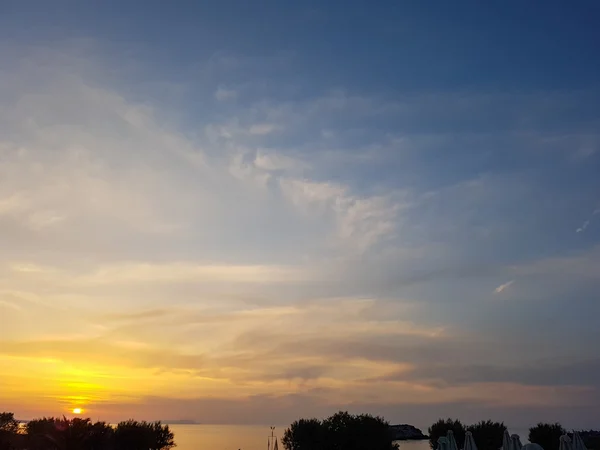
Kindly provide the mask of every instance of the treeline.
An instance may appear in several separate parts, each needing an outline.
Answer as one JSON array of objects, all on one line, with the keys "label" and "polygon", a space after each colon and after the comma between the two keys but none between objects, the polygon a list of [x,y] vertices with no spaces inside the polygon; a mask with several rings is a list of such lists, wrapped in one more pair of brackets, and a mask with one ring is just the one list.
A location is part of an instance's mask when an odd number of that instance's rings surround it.
[{"label": "treeline", "polygon": [[168,426],[157,422],[150,422],[130,420],[121,422],[114,427],[104,422],[93,422],[89,419],[76,418],[72,419],[50,417],[32,420],[21,426],[15,418],[13,413],[0,413],[0,450],[168,450],[175,446],[174,437]]},{"label": "treeline", "polygon": [[[428,428],[430,448],[436,449],[438,439],[446,434],[448,430],[452,430],[459,448],[463,448],[466,431],[470,431],[479,450],[497,450],[502,446],[504,431],[508,429],[503,422],[496,422],[489,420],[466,426],[456,419],[440,419]],[[560,436],[567,434],[572,437],[559,423],[540,423],[529,429],[528,442],[539,444],[544,450],[559,450],[560,442]],[[600,450],[600,432],[591,430],[579,432],[588,450]]]},{"label": "treeline", "polygon": [[396,450],[398,447],[392,443],[393,432],[388,422],[381,418],[372,416],[367,414],[353,415],[346,412],[339,412],[323,420],[317,419],[301,419],[294,422],[284,433],[282,444],[288,450]]},{"label": "treeline", "polygon": [[[354,415],[345,412],[339,412],[325,419],[298,419],[284,433],[282,443],[286,450],[393,450],[399,447],[393,443],[395,433],[386,420],[366,414]],[[504,434],[507,429],[504,423],[487,420],[465,426],[461,421],[454,419],[440,419],[428,428],[430,447],[435,450],[438,445],[438,438],[446,436],[448,431],[452,431],[459,449],[463,449],[467,430],[471,432],[478,450],[497,450],[502,447]],[[568,433],[559,423],[549,424],[541,423],[529,429],[528,441],[538,444],[545,450],[559,450],[560,436]],[[588,450],[600,450],[600,432],[592,431],[579,431]]]}]

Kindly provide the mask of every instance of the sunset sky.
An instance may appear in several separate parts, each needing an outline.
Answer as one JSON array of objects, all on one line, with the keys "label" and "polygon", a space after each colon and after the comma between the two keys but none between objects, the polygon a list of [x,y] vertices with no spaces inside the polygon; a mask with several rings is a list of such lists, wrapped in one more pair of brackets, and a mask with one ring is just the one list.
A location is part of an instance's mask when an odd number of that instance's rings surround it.
[{"label": "sunset sky", "polygon": [[600,413],[600,2],[352,1],[0,1],[0,410],[14,411],[19,418],[67,414],[77,407],[94,419],[192,419],[206,423],[285,424],[301,416],[323,416],[341,409],[385,415],[390,421],[423,425],[448,414],[467,421],[492,418],[520,427],[542,420],[561,420],[566,427],[592,427]]}]

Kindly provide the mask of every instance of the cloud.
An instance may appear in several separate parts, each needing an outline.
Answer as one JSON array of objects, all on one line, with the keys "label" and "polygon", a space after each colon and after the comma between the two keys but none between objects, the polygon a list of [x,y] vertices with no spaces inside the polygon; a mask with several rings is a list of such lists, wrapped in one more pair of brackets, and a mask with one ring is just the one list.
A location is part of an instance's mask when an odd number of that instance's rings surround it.
[{"label": "cloud", "polygon": [[183,354],[167,349],[155,349],[143,343],[135,345],[125,343],[115,344],[98,339],[70,339],[68,340],[46,340],[38,341],[4,342],[0,355],[24,358],[34,358],[45,357],[69,363],[77,361],[83,366],[88,365],[122,367],[136,367],[173,370],[183,369],[200,370],[203,366],[203,355]]},{"label": "cloud", "polygon": [[[409,376],[419,379],[441,380],[445,385],[481,383],[509,382],[533,386],[587,386],[594,389],[600,389],[598,381],[600,373],[600,360],[596,359],[584,360],[559,361],[549,360],[534,361],[520,365],[506,366],[474,364],[454,365],[444,363],[438,364],[423,365],[410,372]],[[403,378],[408,375],[403,373],[398,376]]]},{"label": "cloud", "polygon": [[12,309],[16,311],[20,311],[23,309],[16,304],[15,303],[3,300],[0,300],[0,307],[4,308],[8,308]]},{"label": "cloud", "polygon": [[[584,183],[555,191],[553,166],[564,168],[564,152],[582,142],[589,131],[567,123],[561,133],[550,131],[564,109],[560,92],[526,96],[464,92],[397,96],[337,89],[300,95],[278,85],[277,79],[232,83],[220,71],[268,70],[256,61],[224,57],[208,62],[199,85],[180,87],[190,94],[175,113],[152,95],[138,96],[135,88],[79,58],[18,52],[25,55],[0,74],[0,124],[0,233],[3,237],[0,259],[0,360],[0,397],[37,399],[46,394],[45,407],[68,402],[69,396],[84,395],[101,416],[198,414],[198,420],[208,421],[199,406],[215,407],[213,419],[243,422],[326,412],[342,407],[399,413],[406,404],[438,411],[454,404],[468,412],[477,407],[504,410],[571,408],[595,388],[588,377],[567,375],[568,364],[594,373],[595,327],[581,328],[581,316],[598,317],[585,297],[597,291],[598,248],[571,250],[563,239],[575,190],[582,202],[598,192]],[[496,172],[499,150],[509,148],[545,162],[538,173],[515,165]],[[481,302],[495,279],[511,279],[494,291],[500,294],[518,279],[522,303]],[[539,363],[548,371],[544,375],[534,366],[550,343],[555,356],[572,355],[569,364]],[[539,316],[562,319],[550,331],[542,328]],[[188,114],[195,119],[194,126],[173,118]],[[567,315],[566,302],[581,309]],[[529,324],[513,330],[506,323]],[[440,170],[441,157],[450,165]]]},{"label": "cloud", "polygon": [[498,294],[502,292],[508,288],[513,284],[514,284],[515,280],[511,280],[497,287],[494,291],[494,293]]},{"label": "cloud", "polygon": [[138,311],[134,312],[124,313],[109,313],[104,316],[107,320],[122,321],[135,321],[147,319],[152,320],[156,318],[161,318],[169,315],[170,314],[169,310],[165,309],[154,309],[152,310]]},{"label": "cloud", "polygon": [[590,222],[591,221],[587,220],[583,222],[582,226],[576,229],[576,233],[580,233],[586,230],[590,223]]},{"label": "cloud", "polygon": [[269,171],[281,171],[283,170],[292,172],[296,172],[309,169],[309,165],[303,161],[277,152],[259,149],[254,160],[254,164],[257,168]]},{"label": "cloud", "polygon": [[[38,94],[25,95],[17,105],[4,105],[4,112],[11,110],[15,125],[1,147],[4,159],[0,200],[0,225],[7,233],[22,234],[21,254],[26,246],[54,246],[69,254],[70,248],[102,255],[123,253],[120,258],[135,260],[144,250],[143,235],[153,235],[165,245],[190,247],[182,242],[193,240],[205,249],[214,246],[221,257],[228,250],[235,253],[256,243],[256,252],[264,253],[264,228],[276,227],[275,236],[295,236],[279,248],[291,247],[299,235],[317,241],[330,238],[328,228],[337,228],[341,233],[352,234],[352,229],[340,227],[325,214],[318,219],[319,229],[305,226],[310,217],[298,220],[303,211],[297,211],[277,192],[308,166],[303,161],[275,149],[267,151],[241,147],[244,138],[231,131],[232,144],[218,142],[219,150],[209,151],[213,144],[209,135],[192,141],[161,123],[157,110],[149,106],[132,103],[112,90],[89,85],[80,75],[64,70],[39,69],[38,76],[47,75],[36,87]],[[245,128],[259,137],[280,129],[282,125],[259,121]],[[59,105],[64,97],[72,98],[71,103],[51,112],[44,106],[52,103]],[[25,123],[45,123],[44,127],[30,131]],[[340,183],[340,188],[352,195],[353,188]],[[340,211],[353,204],[347,202],[334,207]],[[246,154],[255,155],[254,160],[244,161]],[[363,196],[362,205],[370,202],[369,196]],[[14,239],[14,254],[20,244]],[[127,247],[116,243],[129,241]],[[245,196],[244,205],[236,204]],[[78,240],[77,246],[72,246],[73,238]],[[295,197],[312,194],[306,191]],[[374,228],[375,235],[383,232]],[[374,227],[384,226],[373,222]]]},{"label": "cloud", "polygon": [[594,216],[600,213],[600,209],[597,209],[593,211],[591,215],[592,216],[589,220],[585,220],[581,226],[582,227],[580,227],[576,229],[576,233],[580,233],[585,231],[588,227],[590,224],[592,220],[593,216]]},{"label": "cloud", "polygon": [[225,101],[234,100],[237,98],[238,94],[236,90],[232,89],[228,89],[224,87],[220,86],[219,87],[215,92],[214,97],[219,101]]},{"label": "cloud", "polygon": [[351,194],[346,186],[333,183],[314,182],[304,179],[290,179],[281,181],[282,193],[293,203],[306,212],[325,211],[335,216],[338,233],[338,240],[350,246],[360,254],[387,237],[393,236],[397,226],[397,220],[402,209],[407,207],[409,201],[402,193],[398,193],[395,199],[393,194],[363,198]]},{"label": "cloud", "polygon": [[270,134],[278,130],[278,126],[270,123],[261,123],[259,124],[255,124],[251,125],[248,131],[252,135],[256,135],[261,136]]}]

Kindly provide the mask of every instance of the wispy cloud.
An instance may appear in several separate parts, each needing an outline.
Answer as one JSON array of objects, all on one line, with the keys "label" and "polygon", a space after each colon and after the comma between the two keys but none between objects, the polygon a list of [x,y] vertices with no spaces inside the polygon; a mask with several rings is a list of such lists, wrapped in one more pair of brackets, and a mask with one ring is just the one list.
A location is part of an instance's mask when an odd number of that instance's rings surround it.
[{"label": "wispy cloud", "polygon": [[583,222],[583,223],[580,227],[576,229],[576,233],[580,233],[586,230],[590,223],[589,219]]},{"label": "wispy cloud", "polygon": [[[576,233],[580,233],[585,231],[591,223],[592,219],[588,219],[590,220],[585,220],[581,226],[582,227],[580,227],[576,229]],[[595,209],[592,213],[592,217],[598,214],[600,214],[600,209]]]},{"label": "wispy cloud", "polygon": [[507,289],[515,283],[515,280],[511,280],[497,287],[494,291],[494,293],[498,294],[501,293]]}]

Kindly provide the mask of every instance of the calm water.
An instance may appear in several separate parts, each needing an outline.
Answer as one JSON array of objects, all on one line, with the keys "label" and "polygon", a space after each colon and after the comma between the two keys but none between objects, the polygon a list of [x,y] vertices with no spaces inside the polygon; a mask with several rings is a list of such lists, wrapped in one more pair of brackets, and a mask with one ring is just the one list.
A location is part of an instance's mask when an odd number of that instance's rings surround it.
[{"label": "calm water", "polygon": [[[171,430],[175,433],[176,450],[267,450],[267,437],[270,433],[269,427],[265,426],[210,425],[170,425]],[[404,441],[400,442],[401,450],[430,450],[428,441]],[[510,429],[511,434],[516,433],[520,435],[522,443],[526,443],[527,435],[526,430]],[[281,437],[286,427],[276,427],[276,434]],[[281,444],[278,449],[283,450]]]},{"label": "calm water", "polygon": [[[175,436],[175,441],[177,445],[176,450],[267,450],[267,437],[271,434],[268,426],[219,425],[218,425],[169,425]],[[276,427],[276,435],[283,436],[284,427]],[[279,445],[280,450],[283,450],[283,446]]]}]

